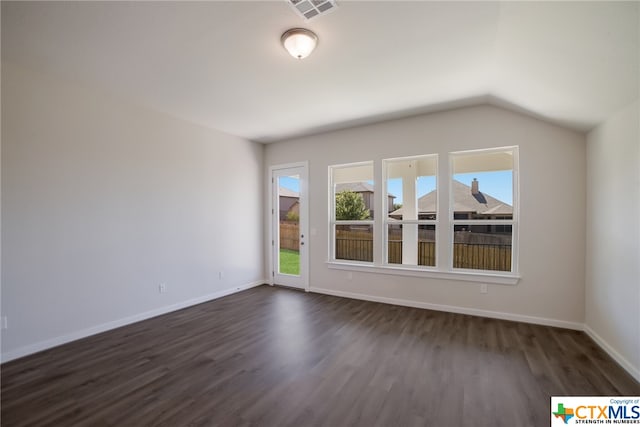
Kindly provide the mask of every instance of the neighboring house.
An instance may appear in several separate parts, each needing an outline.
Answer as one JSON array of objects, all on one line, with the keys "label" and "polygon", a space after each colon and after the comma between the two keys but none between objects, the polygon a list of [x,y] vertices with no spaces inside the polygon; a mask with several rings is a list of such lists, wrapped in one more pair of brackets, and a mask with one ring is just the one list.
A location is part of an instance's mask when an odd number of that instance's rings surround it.
[{"label": "neighboring house", "polygon": [[[452,184],[452,195],[454,198],[454,219],[464,220],[465,219],[475,220],[488,219],[498,220],[503,219],[512,219],[513,213],[513,207],[508,204],[480,191],[478,182],[475,178],[470,187],[458,181],[454,180]],[[418,199],[418,219],[435,219],[436,215],[436,208],[437,194],[435,190]],[[497,233],[511,233],[511,231],[503,225],[474,225],[472,228],[464,225],[455,225],[455,231],[472,231],[478,233],[486,232]],[[396,219],[402,219],[403,211],[403,207],[390,213],[389,216]]]},{"label": "neighboring house", "polygon": [[[371,212],[371,218],[374,218],[374,211],[373,206],[375,205],[374,198],[374,186],[366,182],[356,182],[354,183],[348,183],[336,184],[336,188],[335,193],[337,194],[344,191],[351,191],[360,194],[364,201],[366,208]],[[394,208],[393,207],[395,196],[388,193],[388,204],[390,211]]]},{"label": "neighboring house", "polygon": [[291,206],[288,211],[286,215],[286,219],[289,219],[289,215],[293,215],[296,217],[294,218],[299,218],[300,212],[300,205],[299,200],[296,200]]},{"label": "neighboring house", "polygon": [[279,217],[280,221],[287,220],[287,216],[289,212],[293,212],[299,214],[299,193],[283,187],[279,187]]}]

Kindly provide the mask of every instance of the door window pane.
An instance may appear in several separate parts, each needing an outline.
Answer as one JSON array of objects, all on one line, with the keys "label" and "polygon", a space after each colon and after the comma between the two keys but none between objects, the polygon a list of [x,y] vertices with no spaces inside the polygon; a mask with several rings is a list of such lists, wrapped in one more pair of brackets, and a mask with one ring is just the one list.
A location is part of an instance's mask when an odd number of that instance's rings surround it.
[{"label": "door window pane", "polygon": [[299,226],[300,204],[300,197],[299,193],[300,185],[300,177],[297,175],[278,177],[278,211],[280,220],[278,238],[279,255],[278,272],[282,274],[299,275],[300,271],[300,230]]}]

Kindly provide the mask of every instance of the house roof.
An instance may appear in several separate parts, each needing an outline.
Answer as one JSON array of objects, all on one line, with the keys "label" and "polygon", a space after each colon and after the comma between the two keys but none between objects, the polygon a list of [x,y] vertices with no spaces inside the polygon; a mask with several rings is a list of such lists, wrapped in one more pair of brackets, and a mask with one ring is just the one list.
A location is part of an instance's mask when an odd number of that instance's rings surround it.
[{"label": "house roof", "polygon": [[[365,192],[369,192],[374,193],[374,186],[366,182],[356,182],[354,183],[344,183],[336,184],[336,193],[344,191],[350,191],[360,193]],[[391,195],[393,194],[388,194],[389,197],[395,198],[397,196]]]},{"label": "house roof", "polygon": [[[513,207],[507,203],[497,199],[485,193],[480,192],[474,196],[471,192],[471,187],[464,184],[456,180],[453,181],[454,212],[470,212],[478,214],[491,215],[511,215],[513,212]],[[418,199],[418,208],[419,214],[427,214],[436,212],[437,193],[435,190]],[[391,216],[401,216],[403,213],[403,207],[390,213]]]},{"label": "house roof", "polygon": [[286,197],[299,198],[299,193],[284,187],[279,187],[279,196],[282,197]]},{"label": "house roof", "polygon": [[366,182],[356,182],[354,183],[344,183],[336,184],[336,193],[344,191],[349,191],[362,193],[363,192],[374,192],[374,186]]}]

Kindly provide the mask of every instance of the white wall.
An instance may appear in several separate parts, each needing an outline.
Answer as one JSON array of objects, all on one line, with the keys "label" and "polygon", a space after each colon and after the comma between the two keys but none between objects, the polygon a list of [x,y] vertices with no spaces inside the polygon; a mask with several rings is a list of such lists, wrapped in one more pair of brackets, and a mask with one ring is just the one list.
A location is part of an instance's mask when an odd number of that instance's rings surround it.
[{"label": "white wall", "polygon": [[[263,146],[146,109],[96,89],[83,88],[57,78],[2,63],[2,315],[8,318],[8,329],[2,332],[2,355],[5,360],[110,327],[210,298],[263,280],[262,215]],[[159,295],[158,285],[165,281],[168,291]]]},{"label": "white wall", "polygon": [[[310,186],[310,228],[318,231],[310,236],[310,287],[344,295],[357,294],[385,301],[402,300],[419,306],[440,305],[447,309],[461,308],[468,312],[526,320],[577,328],[581,328],[584,321],[585,221],[585,139],[583,135],[522,115],[490,106],[478,106],[387,122],[270,144],[265,147],[265,166],[305,160],[309,160]],[[450,151],[494,147],[520,145],[521,220],[520,227],[520,272],[522,277],[518,285],[490,285],[488,295],[479,294],[479,284],[452,280],[417,278],[354,272],[350,281],[346,271],[328,269],[327,265],[328,225],[327,167],[332,164],[374,160],[378,169],[382,158],[435,153],[445,158]],[[269,246],[264,246],[268,256]]]},{"label": "white wall", "polygon": [[588,190],[587,195],[586,321],[588,332],[640,381],[640,171],[640,109],[637,101],[610,118],[587,135]]}]

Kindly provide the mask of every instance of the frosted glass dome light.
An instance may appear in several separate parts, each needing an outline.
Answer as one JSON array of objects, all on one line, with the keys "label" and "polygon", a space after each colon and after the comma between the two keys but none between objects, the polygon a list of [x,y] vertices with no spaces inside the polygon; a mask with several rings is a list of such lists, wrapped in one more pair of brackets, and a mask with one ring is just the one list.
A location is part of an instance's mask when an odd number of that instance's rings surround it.
[{"label": "frosted glass dome light", "polygon": [[309,30],[301,28],[295,28],[286,31],[281,37],[281,41],[286,50],[296,59],[302,59],[310,55],[317,45],[318,39],[316,34]]}]

